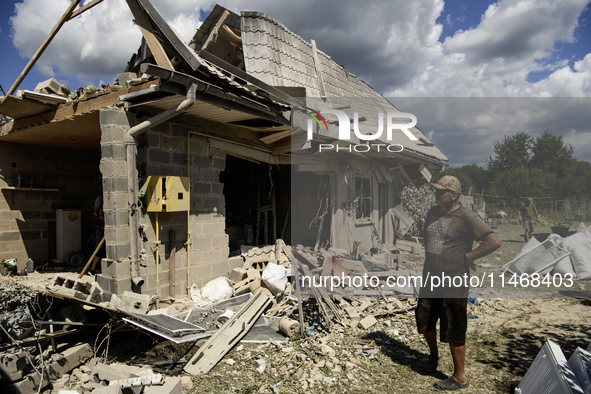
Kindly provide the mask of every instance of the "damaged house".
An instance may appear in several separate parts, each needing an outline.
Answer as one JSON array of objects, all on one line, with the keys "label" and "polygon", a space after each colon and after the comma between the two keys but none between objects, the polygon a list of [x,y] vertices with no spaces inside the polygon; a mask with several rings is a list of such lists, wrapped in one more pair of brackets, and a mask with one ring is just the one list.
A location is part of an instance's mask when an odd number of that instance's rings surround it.
[{"label": "damaged house", "polygon": [[[54,80],[40,85],[35,91],[6,96],[0,105],[0,114],[6,117],[0,126],[1,178],[0,221],[1,259],[18,258],[20,266],[30,258],[38,265],[63,265],[82,268],[94,248],[94,200],[100,192],[104,199],[106,256],[96,280],[105,292],[117,294],[127,291],[174,296],[186,294],[193,283],[199,286],[242,265],[240,246],[270,244],[279,239],[316,248],[335,247],[355,255],[395,243],[406,220],[399,206],[399,193],[405,185],[423,183],[430,179],[430,172],[443,170],[447,158],[415,127],[393,129],[390,143],[399,147],[396,151],[356,148],[364,140],[355,133],[350,141],[339,139],[339,122],[325,108],[357,111],[356,130],[364,136],[403,122],[387,118],[386,114],[400,112],[391,103],[316,47],[315,42],[308,43],[271,17],[254,11],[235,14],[217,5],[188,45],[183,42],[148,0],[127,0],[144,40],[114,84],[102,89],[86,86],[72,93]],[[323,122],[315,122],[308,108],[323,114]]]}]

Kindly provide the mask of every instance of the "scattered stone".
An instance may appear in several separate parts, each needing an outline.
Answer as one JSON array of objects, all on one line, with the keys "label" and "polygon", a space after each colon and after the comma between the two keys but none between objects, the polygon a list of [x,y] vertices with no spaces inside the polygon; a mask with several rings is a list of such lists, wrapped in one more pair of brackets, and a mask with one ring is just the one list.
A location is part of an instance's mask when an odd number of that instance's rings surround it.
[{"label": "scattered stone", "polygon": [[363,319],[358,323],[358,327],[362,329],[367,329],[376,324],[378,322],[377,321],[374,316],[370,315]]},{"label": "scattered stone", "polygon": [[330,346],[323,344],[322,346],[321,344],[320,350],[322,354],[327,355],[330,357],[334,357],[336,354],[336,353]]},{"label": "scattered stone", "polygon": [[264,372],[264,371],[266,367],[266,363],[264,359],[258,359],[254,361],[258,372],[260,373]]}]

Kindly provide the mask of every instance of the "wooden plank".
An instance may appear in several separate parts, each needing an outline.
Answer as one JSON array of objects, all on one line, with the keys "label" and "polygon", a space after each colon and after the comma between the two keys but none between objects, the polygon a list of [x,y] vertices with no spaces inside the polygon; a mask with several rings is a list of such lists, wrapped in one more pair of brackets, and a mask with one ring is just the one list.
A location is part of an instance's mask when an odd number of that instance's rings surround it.
[{"label": "wooden plank", "polygon": [[201,48],[207,51],[207,47],[209,43],[213,41],[219,30],[222,26],[229,15],[229,12],[225,9],[222,14],[214,26],[209,33],[208,36],[203,44]]},{"label": "wooden plank", "polygon": [[176,269],[176,255],[175,230],[170,229],[169,234],[170,253],[169,258],[169,297],[174,298],[176,295],[175,285],[176,281],[175,277]]},{"label": "wooden plank", "polygon": [[277,132],[264,137],[260,138],[260,141],[268,145],[270,145],[274,143],[290,136],[291,136],[291,130],[284,130],[286,131]]},{"label": "wooden plank", "polygon": [[0,114],[10,117],[16,120],[19,119],[40,114],[54,109],[54,107],[50,105],[31,100],[29,100],[13,96],[6,96],[0,104]]},{"label": "wooden plank", "polygon": [[159,66],[172,70],[174,69],[165,51],[157,37],[153,33],[154,29],[152,25],[141,8],[135,0],[127,0],[128,5],[134,17],[135,21],[141,32],[154,58]]},{"label": "wooden plank", "polygon": [[244,157],[249,158],[262,162],[273,164],[277,164],[277,158],[269,153],[260,151],[259,149],[255,149],[243,146],[227,141],[222,141],[214,138],[210,138],[210,146],[232,154]]},{"label": "wooden plank", "polygon": [[407,182],[411,183],[409,184],[411,185],[416,187],[416,186],[410,178],[400,162],[396,161],[398,162],[398,168],[397,168],[401,173]]},{"label": "wooden plank", "polygon": [[95,6],[103,1],[104,0],[94,0],[89,3],[81,7],[77,10],[72,13],[68,19],[69,20],[70,20],[78,16],[84,12]]},{"label": "wooden plank", "polygon": [[195,71],[202,65],[196,53],[189,47],[185,43],[178,35],[168,24],[148,0],[128,0],[128,4],[132,1],[134,1],[138,3],[144,11],[143,15],[149,19],[155,33],[162,37],[163,41],[163,46],[172,57],[178,56],[187,65],[194,71]]},{"label": "wooden plank", "polygon": [[139,27],[146,42],[151,51],[154,58],[159,66],[172,70],[174,70],[174,68],[163,48],[159,41],[153,33],[141,27]]},{"label": "wooden plank", "polygon": [[63,25],[68,19],[81,0],[74,0],[67,9],[41,45],[34,54],[29,61],[14,83],[6,94],[7,97],[13,94],[31,69],[55,36]]},{"label": "wooden plank", "polygon": [[260,288],[253,297],[217,331],[206,341],[184,367],[184,370],[189,373],[195,375],[208,372],[215,366],[236,343],[247,333],[267,307],[272,300]]},{"label": "wooden plank", "polygon": [[399,228],[400,232],[400,237],[404,237],[404,236],[411,228],[414,223],[414,221],[411,217],[407,215],[403,208],[401,204],[396,205],[392,210],[396,218],[399,220],[400,224]]},{"label": "wooden plank", "polygon": [[321,97],[326,97],[324,80],[323,78],[321,64],[317,53],[317,49],[315,40],[311,40],[313,54],[314,64],[316,72],[318,79],[318,85]]}]

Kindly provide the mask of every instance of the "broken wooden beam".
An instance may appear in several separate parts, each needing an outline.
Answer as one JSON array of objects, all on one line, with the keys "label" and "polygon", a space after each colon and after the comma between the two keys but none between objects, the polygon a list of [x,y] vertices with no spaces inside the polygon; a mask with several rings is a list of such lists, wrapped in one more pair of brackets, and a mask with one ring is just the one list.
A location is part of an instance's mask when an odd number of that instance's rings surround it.
[{"label": "broken wooden beam", "polygon": [[184,370],[189,373],[195,375],[209,372],[241,338],[247,333],[267,307],[272,300],[260,289],[256,293],[251,299],[202,345],[185,366]]}]

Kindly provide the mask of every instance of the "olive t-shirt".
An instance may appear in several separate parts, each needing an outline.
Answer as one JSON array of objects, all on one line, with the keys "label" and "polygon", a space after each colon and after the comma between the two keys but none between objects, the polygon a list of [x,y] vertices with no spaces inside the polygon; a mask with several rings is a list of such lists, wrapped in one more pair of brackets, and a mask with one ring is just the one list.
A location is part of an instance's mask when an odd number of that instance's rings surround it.
[{"label": "olive t-shirt", "polygon": [[[465,255],[472,250],[473,241],[481,241],[494,231],[473,212],[462,206],[450,213],[445,213],[440,206],[436,205],[429,210],[426,217],[424,239],[426,257],[423,272],[423,280],[426,280],[427,275],[442,278],[442,274],[449,277],[469,275],[469,267],[464,260]],[[459,280],[450,286],[454,288],[463,286],[458,286]],[[441,294],[436,295],[432,296],[445,296]]]},{"label": "olive t-shirt", "polygon": [[535,217],[535,205],[531,202],[528,206],[524,203],[522,203],[519,209],[523,219],[534,219]]}]

